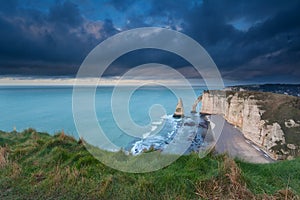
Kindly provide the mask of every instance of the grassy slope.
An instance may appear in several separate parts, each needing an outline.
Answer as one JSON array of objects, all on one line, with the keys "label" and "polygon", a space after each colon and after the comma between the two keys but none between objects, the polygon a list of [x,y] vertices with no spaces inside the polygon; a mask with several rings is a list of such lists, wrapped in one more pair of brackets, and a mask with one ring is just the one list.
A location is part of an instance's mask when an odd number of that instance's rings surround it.
[{"label": "grassy slope", "polygon": [[0,132],[0,199],[76,199],[161,199],[193,199],[218,197],[222,199],[231,199],[235,198],[248,199],[262,199],[285,198],[286,194],[290,198],[297,198],[294,194],[300,194],[300,159],[264,165],[250,164],[230,159],[223,155],[219,156],[210,155],[200,160],[196,154],[181,157],[175,162],[164,169],[149,173],[137,174],[124,173],[107,167],[91,156],[82,144],[70,137],[63,135],[52,136],[29,129],[21,133],[8,133]]}]

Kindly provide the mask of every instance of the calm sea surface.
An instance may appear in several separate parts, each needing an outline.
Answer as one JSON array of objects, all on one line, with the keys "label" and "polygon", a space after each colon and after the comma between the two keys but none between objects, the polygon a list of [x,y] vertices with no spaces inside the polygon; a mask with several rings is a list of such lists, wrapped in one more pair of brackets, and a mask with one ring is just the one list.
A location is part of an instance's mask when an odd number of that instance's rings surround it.
[{"label": "calm sea surface", "polygon": [[[78,138],[78,134],[76,128],[73,117],[72,108],[72,87],[58,86],[0,86],[0,130],[7,131],[12,131],[15,127],[18,132],[30,127],[42,132],[46,132],[53,134],[62,130],[66,133]],[[150,123],[150,118],[148,112],[152,105],[159,104],[163,106],[166,112],[166,116],[159,116],[165,120],[173,114],[177,103],[177,97],[168,88],[150,86],[148,87],[142,87],[134,91],[129,102],[129,112],[132,118],[135,123],[142,126]],[[114,120],[111,108],[111,102],[113,87],[100,87],[96,89],[95,102],[96,114],[100,125],[105,133],[108,133],[108,138],[115,144],[124,148],[136,141],[136,138],[129,136],[119,129]],[[165,135],[175,130],[171,123],[165,123],[159,134]],[[195,98],[190,98],[184,102],[185,112],[188,116]],[[152,123],[152,130],[155,130],[161,123],[160,119],[155,119]],[[204,88],[199,87],[194,89],[196,96],[202,94]],[[122,91],[118,96],[122,99]],[[127,92],[124,86],[124,96]],[[182,88],[183,93],[186,89]],[[126,106],[126,104],[117,106]]]}]

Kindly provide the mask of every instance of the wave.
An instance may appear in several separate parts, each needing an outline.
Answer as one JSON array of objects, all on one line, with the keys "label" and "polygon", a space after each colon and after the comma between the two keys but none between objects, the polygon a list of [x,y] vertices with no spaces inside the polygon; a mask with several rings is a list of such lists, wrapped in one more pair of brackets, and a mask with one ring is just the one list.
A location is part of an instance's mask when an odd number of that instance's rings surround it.
[{"label": "wave", "polygon": [[[153,122],[151,127],[151,131],[144,134],[142,139],[134,142],[130,151],[133,155],[137,155],[141,153],[146,150],[148,150],[152,147],[156,150],[163,149],[165,145],[169,143],[173,138],[179,127],[182,120],[180,119],[175,119],[170,115],[165,115],[161,117],[162,120],[155,122]],[[163,124],[163,126],[160,132],[156,134],[150,134],[152,133],[162,124]]]},{"label": "wave", "polygon": [[[176,119],[171,116],[173,115],[166,115],[161,117],[164,124],[160,132],[156,134],[150,134],[156,130],[158,126],[152,126],[151,132],[143,133],[143,138],[134,142],[131,147],[130,151],[132,155],[137,155],[152,148],[155,150],[160,150],[168,152],[179,152],[186,151],[183,153],[189,153],[193,151],[198,151],[201,146],[205,145],[203,139],[206,128],[199,126],[199,124],[205,122],[203,118],[199,116],[187,117],[180,119]],[[181,143],[182,145],[177,146]],[[181,148],[187,149],[185,150]]]}]

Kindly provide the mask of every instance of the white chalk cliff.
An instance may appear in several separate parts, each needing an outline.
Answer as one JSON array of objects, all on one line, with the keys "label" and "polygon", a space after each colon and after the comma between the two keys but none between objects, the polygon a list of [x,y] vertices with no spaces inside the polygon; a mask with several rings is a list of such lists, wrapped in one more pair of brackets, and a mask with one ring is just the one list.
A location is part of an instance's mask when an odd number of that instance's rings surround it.
[{"label": "white chalk cliff", "polygon": [[[273,122],[271,123],[267,120],[262,119],[262,115],[266,111],[261,108],[261,105],[255,95],[247,93],[247,95],[243,95],[239,92],[213,91],[208,92],[204,92],[202,96],[202,105],[200,113],[207,114],[217,114],[221,115],[230,123],[239,128],[246,138],[250,140],[259,146],[264,150],[274,159],[286,159],[296,155],[291,155],[290,151],[292,150],[291,145],[293,148],[300,149],[294,145],[290,144],[286,144],[285,134],[281,126],[278,122]],[[295,154],[298,154],[297,149]]]}]

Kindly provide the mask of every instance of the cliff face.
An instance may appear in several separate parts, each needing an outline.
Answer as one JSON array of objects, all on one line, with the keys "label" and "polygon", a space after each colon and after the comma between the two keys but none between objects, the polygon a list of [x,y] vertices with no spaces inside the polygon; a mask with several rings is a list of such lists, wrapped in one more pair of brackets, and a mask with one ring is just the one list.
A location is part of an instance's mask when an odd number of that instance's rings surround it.
[{"label": "cliff face", "polygon": [[[209,92],[205,92],[202,96],[202,107],[200,112],[208,114],[222,114],[227,121],[240,129],[246,138],[252,141],[263,149],[274,159],[285,159],[300,155],[300,127],[297,128],[295,124],[299,124],[300,120],[300,107],[297,103],[300,103],[299,98],[270,93],[254,92],[211,91]],[[282,107],[283,109],[285,104],[294,114],[281,113]],[[288,128],[287,123],[294,128]],[[285,141],[288,136],[289,142]],[[293,106],[293,102],[297,104]],[[280,116],[282,115],[287,115],[284,117]]]}]

